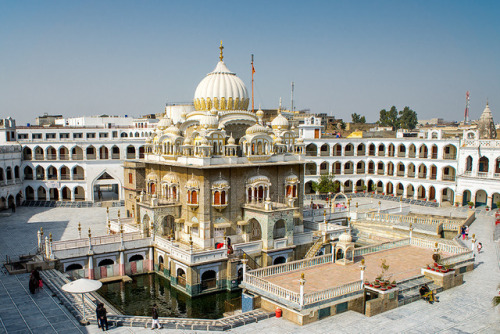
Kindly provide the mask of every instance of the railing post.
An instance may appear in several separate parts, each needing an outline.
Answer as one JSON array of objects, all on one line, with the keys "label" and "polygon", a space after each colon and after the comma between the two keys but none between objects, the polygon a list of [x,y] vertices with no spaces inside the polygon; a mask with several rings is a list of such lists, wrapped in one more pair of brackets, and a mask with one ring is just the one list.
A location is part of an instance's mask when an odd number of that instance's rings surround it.
[{"label": "railing post", "polygon": [[81,224],[79,221],[78,226],[78,231],[79,239],[83,238],[81,236]]},{"label": "railing post", "polygon": [[299,281],[300,287],[299,304],[301,307],[304,306],[304,288],[305,282],[306,282],[304,273],[301,274],[301,278]]},{"label": "railing post", "polygon": [[476,241],[475,236],[475,234],[473,234],[471,242],[471,251],[474,251]]},{"label": "railing post", "polygon": [[89,279],[94,279],[93,261],[93,257],[92,253],[89,253],[88,256],[88,275]]},{"label": "railing post", "polygon": [[53,259],[52,246],[52,235],[53,234],[49,233],[49,259],[53,260],[51,259]]},{"label": "railing post", "polygon": [[119,251],[120,255],[119,272],[120,277],[125,275],[125,262],[124,255],[124,251],[123,249]]},{"label": "railing post", "polygon": [[49,258],[50,254],[49,253],[50,249],[49,251],[49,241],[47,235],[45,238],[45,258]]},{"label": "railing post", "polygon": [[412,237],[413,227],[411,222],[409,226],[409,232],[410,244],[411,246]]},{"label": "railing post", "polygon": [[42,239],[41,231],[39,229],[37,232],[38,250],[38,252],[41,252],[43,248]]},{"label": "railing post", "polygon": [[360,278],[363,283],[364,280],[364,272],[366,268],[365,264],[365,260],[363,259],[361,260],[360,271]]}]

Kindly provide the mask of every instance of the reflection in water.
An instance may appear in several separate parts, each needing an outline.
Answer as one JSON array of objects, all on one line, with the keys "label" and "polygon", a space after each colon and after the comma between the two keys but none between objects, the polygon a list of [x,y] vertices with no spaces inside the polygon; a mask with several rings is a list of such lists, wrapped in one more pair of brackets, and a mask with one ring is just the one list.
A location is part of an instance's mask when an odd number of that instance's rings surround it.
[{"label": "reflection in water", "polygon": [[150,316],[153,303],[158,305],[160,316],[165,317],[200,318],[211,319],[217,319],[223,317],[225,301],[240,297],[241,291],[231,292],[221,292],[192,298],[171,287],[169,281],[158,275],[154,274],[146,274],[132,277],[134,281],[129,283],[117,282],[104,284],[98,292],[123,313],[129,315],[143,315]]}]

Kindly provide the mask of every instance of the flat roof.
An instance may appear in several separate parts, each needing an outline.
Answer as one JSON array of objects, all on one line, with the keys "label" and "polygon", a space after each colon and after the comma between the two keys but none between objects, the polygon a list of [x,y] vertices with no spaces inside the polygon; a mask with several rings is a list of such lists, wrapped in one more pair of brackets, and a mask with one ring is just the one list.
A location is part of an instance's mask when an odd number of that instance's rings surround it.
[{"label": "flat roof", "polygon": [[[389,277],[390,281],[398,281],[419,275],[423,267],[435,261],[432,260],[433,250],[414,246],[404,246],[395,248],[364,255],[356,258],[354,263],[345,265],[333,263],[329,263],[316,266],[301,270],[265,277],[265,280],[284,288],[299,293],[299,280],[304,272],[306,282],[303,289],[305,293],[321,291],[331,288],[349,283],[360,279],[360,262],[364,258],[366,267],[364,275],[365,280],[373,281],[381,272],[381,260],[385,259],[389,268],[384,277]],[[441,257],[448,257],[452,255],[444,252],[440,252]]]}]

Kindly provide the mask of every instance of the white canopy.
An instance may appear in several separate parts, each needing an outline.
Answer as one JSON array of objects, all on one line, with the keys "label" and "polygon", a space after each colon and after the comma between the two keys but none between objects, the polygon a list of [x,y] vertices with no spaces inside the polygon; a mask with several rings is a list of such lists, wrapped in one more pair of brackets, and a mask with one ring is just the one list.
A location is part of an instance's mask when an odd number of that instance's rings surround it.
[{"label": "white canopy", "polygon": [[62,286],[62,289],[67,292],[72,293],[87,293],[95,291],[99,289],[102,285],[103,284],[99,281],[87,279],[82,278],[66,284]]}]

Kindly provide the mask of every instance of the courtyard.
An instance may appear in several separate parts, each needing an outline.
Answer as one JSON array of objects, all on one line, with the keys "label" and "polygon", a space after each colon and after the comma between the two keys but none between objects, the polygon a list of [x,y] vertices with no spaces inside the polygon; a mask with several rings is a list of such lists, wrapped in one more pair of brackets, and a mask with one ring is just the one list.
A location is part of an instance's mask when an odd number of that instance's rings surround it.
[{"label": "courtyard", "polygon": [[[500,309],[491,307],[491,299],[497,292],[497,286],[500,282],[499,258],[499,243],[493,240],[494,226],[493,212],[478,211],[477,219],[471,226],[471,234],[475,232],[477,240],[483,243],[483,252],[476,255],[476,267],[474,271],[466,274],[464,285],[439,293],[441,303],[430,305],[421,300],[370,318],[358,313],[349,311],[306,326],[301,327],[281,319],[273,318],[233,329],[227,332],[234,333],[395,333],[497,333],[500,326]],[[91,229],[93,235],[104,235],[106,229],[105,222],[106,212],[104,208],[85,208],[81,209],[59,208],[35,208],[19,207],[16,213],[8,217],[0,217],[0,255],[4,260],[6,256],[14,257],[36,251],[36,233],[42,226],[46,236],[51,232],[54,240],[70,240],[78,237],[78,222],[82,227],[82,234]],[[32,297],[27,290],[28,274],[9,276],[2,267],[0,278],[0,333],[97,333],[101,331],[94,324],[86,327],[79,326],[76,320],[59,302],[47,288]],[[463,208],[428,208],[411,205],[412,212],[429,213],[446,216],[464,216],[467,210]],[[151,333],[151,329],[120,327],[109,329],[115,333]],[[400,268],[388,258],[387,262],[396,273],[405,269]],[[354,263],[352,276],[359,276],[359,267]],[[110,208],[110,217],[116,217],[119,208]],[[179,329],[167,331],[173,333],[196,333]],[[394,206],[392,202],[382,202],[382,208]],[[367,274],[369,278],[369,267],[378,268],[378,265],[370,265],[367,258]],[[369,198],[355,199],[361,203],[370,202]],[[315,273],[326,278],[331,277],[322,273]],[[469,247],[471,241],[464,241]],[[431,262],[426,259],[423,264]],[[306,274],[306,279],[312,275]]]}]

